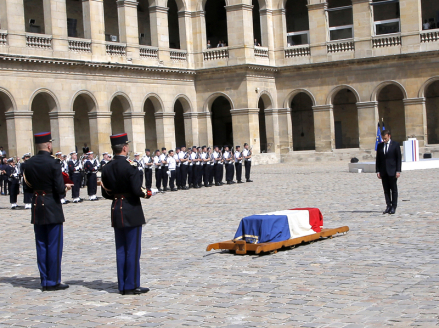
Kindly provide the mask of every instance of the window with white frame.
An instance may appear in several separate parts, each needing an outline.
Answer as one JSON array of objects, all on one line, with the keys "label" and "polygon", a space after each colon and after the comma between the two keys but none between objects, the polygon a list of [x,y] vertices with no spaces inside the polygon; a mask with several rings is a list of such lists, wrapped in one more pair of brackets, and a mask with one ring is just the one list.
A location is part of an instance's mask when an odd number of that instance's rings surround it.
[{"label": "window with white frame", "polygon": [[298,45],[309,44],[309,21],[307,4],[307,0],[288,0],[285,5],[286,15],[287,37],[287,45],[290,46]]},{"label": "window with white frame", "polygon": [[421,1],[422,7],[422,30],[426,30],[439,28],[439,1],[437,0],[423,0]]},{"label": "window with white frame", "polygon": [[353,38],[353,17],[352,4],[351,0],[328,0],[328,6],[327,11],[329,32],[329,36],[331,41],[338,40],[349,39]]},{"label": "window with white frame", "polygon": [[399,0],[373,0],[372,5],[374,21],[374,35],[381,35],[386,34],[399,33],[400,31],[400,21]]}]

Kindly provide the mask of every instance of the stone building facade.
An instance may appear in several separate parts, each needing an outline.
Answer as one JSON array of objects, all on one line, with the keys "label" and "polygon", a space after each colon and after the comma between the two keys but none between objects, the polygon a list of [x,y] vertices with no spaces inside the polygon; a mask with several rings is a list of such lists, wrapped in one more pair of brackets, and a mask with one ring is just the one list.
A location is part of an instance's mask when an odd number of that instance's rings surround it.
[{"label": "stone building facade", "polygon": [[386,127],[391,129],[395,140],[402,141],[408,136],[416,136],[424,149],[434,149],[439,142],[439,1],[431,0],[120,0],[0,0],[0,143],[12,157],[33,151],[33,133],[50,130],[55,139],[55,149],[66,153],[87,143],[96,152],[110,151],[109,134],[127,131],[135,152],[164,146],[170,149],[182,145],[242,144],[248,141],[260,161],[279,161],[282,154],[331,153],[343,150],[373,153],[377,124],[382,119]]}]

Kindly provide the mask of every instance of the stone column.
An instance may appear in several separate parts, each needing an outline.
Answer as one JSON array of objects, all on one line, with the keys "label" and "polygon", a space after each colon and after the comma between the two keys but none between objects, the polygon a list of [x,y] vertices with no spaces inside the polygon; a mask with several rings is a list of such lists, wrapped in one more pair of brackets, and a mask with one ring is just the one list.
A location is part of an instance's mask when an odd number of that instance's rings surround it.
[{"label": "stone column", "polygon": [[110,131],[111,133],[111,112],[91,112],[88,113],[90,129],[90,140],[91,144],[90,149],[100,154],[104,152],[111,152]]},{"label": "stone column", "polygon": [[315,148],[317,152],[328,152],[332,151],[335,147],[335,134],[334,129],[333,106],[331,105],[321,105],[317,106],[312,106],[313,111],[315,132]]},{"label": "stone column", "polygon": [[198,114],[198,139],[200,144],[209,146],[213,146],[213,134],[211,118],[211,113],[209,112],[202,112]]},{"label": "stone column", "polygon": [[144,122],[145,112],[123,112],[124,122],[124,131],[128,134],[128,138],[131,142],[130,146],[130,150],[134,152],[143,152],[145,148],[145,133]]},{"label": "stone column", "polygon": [[379,121],[378,108],[378,102],[373,101],[371,102],[357,102],[356,104],[358,113],[359,131],[359,148],[366,150],[374,150],[376,141],[377,125]]},{"label": "stone column", "polygon": [[[92,57],[101,60],[102,56],[106,55],[105,38],[105,30],[104,11],[103,0],[82,0],[83,9],[84,29],[84,35],[85,39],[92,39]],[[105,150],[109,152],[109,149]]]},{"label": "stone column", "polygon": [[25,29],[24,12],[24,7],[23,0],[6,0],[6,11],[1,15],[5,18],[2,20],[3,24],[6,20],[6,26],[2,26],[2,29],[8,29],[8,39],[9,51],[12,53],[21,53],[26,47]]},{"label": "stone column", "polygon": [[207,39],[206,30],[205,15],[204,11],[197,11],[191,13],[192,17],[192,22],[193,22],[192,26],[193,44],[192,43],[194,54],[194,63],[195,67],[202,67],[203,63],[203,51],[207,49]]},{"label": "stone column", "polygon": [[[184,120],[185,134],[185,138],[187,146],[191,145],[196,145],[201,144],[199,136],[199,123],[198,118],[201,113],[197,112],[188,112],[183,114]],[[178,148],[182,145],[177,145]]]},{"label": "stone column", "polygon": [[426,113],[425,98],[409,98],[403,100],[404,104],[405,117],[406,133],[410,137],[414,136],[419,142],[419,147],[424,147],[428,143],[427,134],[427,124]]},{"label": "stone column", "polygon": [[285,60],[284,50],[287,46],[287,42],[286,31],[287,31],[286,22],[285,9],[278,9],[272,11],[273,28],[276,32],[276,36],[273,41],[276,58],[278,60]]},{"label": "stone column", "polygon": [[400,15],[401,25],[401,53],[411,53],[420,51],[420,40],[419,33],[422,29],[422,16],[421,1],[417,0],[399,0]]},{"label": "stone column", "polygon": [[280,108],[278,110],[279,144],[279,149],[280,153],[288,153],[293,146],[292,120],[291,119],[291,108]]},{"label": "stone column", "polygon": [[280,130],[279,125],[279,109],[265,109],[266,130],[267,138],[267,143],[273,145],[269,151],[270,152],[274,152],[278,154],[280,153],[280,138],[279,134]]},{"label": "stone column", "polygon": [[[274,51],[275,47],[274,42],[273,19],[273,14],[272,10],[268,9],[260,10],[261,30],[261,45],[269,48],[269,54],[270,64],[276,63],[273,61],[274,57]],[[284,35],[281,32],[280,35]]]},{"label": "stone column", "polygon": [[169,150],[175,148],[175,131],[174,120],[175,112],[158,112],[154,114],[156,121],[157,143],[159,149],[164,146]]},{"label": "stone column", "polygon": [[160,61],[164,61],[166,62],[170,60],[170,56],[168,51],[165,50],[169,48],[169,42],[168,19],[168,8],[166,7],[154,6],[149,7],[150,15],[151,37],[151,45],[159,48],[158,55]]},{"label": "stone column", "polygon": [[138,23],[137,8],[138,4],[137,0],[117,0],[118,14],[118,19],[119,29],[120,43],[127,43],[127,58],[140,58],[139,49],[139,34]]},{"label": "stone column", "polygon": [[52,45],[54,52],[68,52],[68,40],[67,23],[66,0],[43,0],[44,14],[45,30],[45,34],[52,35]]},{"label": "stone column", "polygon": [[74,111],[65,112],[61,111],[56,111],[49,113],[52,138],[54,138],[53,146],[54,152],[61,151],[66,154],[75,149],[74,117],[75,113]]},{"label": "stone column", "polygon": [[9,151],[7,156],[20,156],[28,152],[34,154],[35,152],[34,141],[32,127],[32,119],[33,111],[11,111],[5,113],[7,126],[8,146]]},{"label": "stone column", "polygon": [[230,110],[232,118],[233,142],[237,145],[242,145],[247,142],[253,150],[251,151],[255,154],[260,153],[260,146],[259,123],[259,108],[246,108],[242,109],[234,109]]},{"label": "stone column", "polygon": [[353,10],[354,39],[355,41],[355,58],[361,58],[368,57],[372,56],[372,46],[370,41],[372,36],[372,23],[371,10],[369,2],[371,0],[352,0]]},{"label": "stone column", "polygon": [[241,4],[237,4],[226,6],[227,20],[227,29],[229,52],[229,65],[236,64],[241,64],[246,62],[248,58],[254,57],[253,25],[252,10],[253,6],[242,3]]},{"label": "stone column", "polygon": [[312,62],[321,62],[327,60],[327,53],[326,44],[328,36],[327,29],[327,22],[325,9],[327,8],[327,2],[321,3],[312,3],[307,5],[308,9],[309,19],[309,30],[311,58]]}]

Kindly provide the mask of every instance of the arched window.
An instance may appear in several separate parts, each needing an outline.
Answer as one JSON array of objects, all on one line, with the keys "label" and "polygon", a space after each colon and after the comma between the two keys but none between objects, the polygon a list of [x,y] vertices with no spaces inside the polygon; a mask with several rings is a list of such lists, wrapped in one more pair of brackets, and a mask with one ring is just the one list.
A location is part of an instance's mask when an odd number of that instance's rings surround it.
[{"label": "arched window", "polygon": [[232,117],[230,112],[231,108],[229,101],[223,96],[219,96],[212,104],[211,109],[212,117],[211,115],[213,137],[213,141],[214,145],[218,145],[220,148],[225,145],[233,145],[233,138]]},{"label": "arched window", "polygon": [[399,0],[373,0],[372,4],[373,6],[374,30],[374,34],[377,35],[396,33],[400,33],[400,21]]},{"label": "arched window", "polygon": [[328,15],[329,33],[330,39],[331,41],[336,40],[348,39],[353,38],[353,21],[352,0],[328,0],[328,6],[327,11]]},{"label": "arched window", "polygon": [[422,9],[422,29],[425,30],[439,28],[439,1],[435,0],[423,0],[421,1]]},{"label": "arched window", "polygon": [[307,0],[288,0],[285,5],[286,15],[287,37],[287,42],[288,46],[307,44],[309,44],[309,21],[307,4]]}]

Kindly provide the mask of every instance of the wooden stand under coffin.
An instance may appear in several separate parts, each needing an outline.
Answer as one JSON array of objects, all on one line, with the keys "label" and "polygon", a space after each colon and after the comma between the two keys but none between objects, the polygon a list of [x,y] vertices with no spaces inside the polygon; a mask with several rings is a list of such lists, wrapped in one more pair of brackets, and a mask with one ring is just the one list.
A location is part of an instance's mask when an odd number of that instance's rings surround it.
[{"label": "wooden stand under coffin", "polygon": [[247,254],[247,251],[255,252],[255,254],[259,254],[262,252],[272,252],[276,253],[280,249],[284,247],[289,247],[300,244],[313,241],[319,240],[325,238],[332,238],[332,236],[338,233],[346,233],[350,230],[348,226],[338,227],[340,228],[328,229],[322,229],[321,232],[305,236],[287,240],[278,242],[271,242],[256,244],[252,244],[248,243],[244,240],[233,241],[233,240],[210,244],[207,248],[206,251],[221,249],[235,251],[237,254],[242,255]]}]

